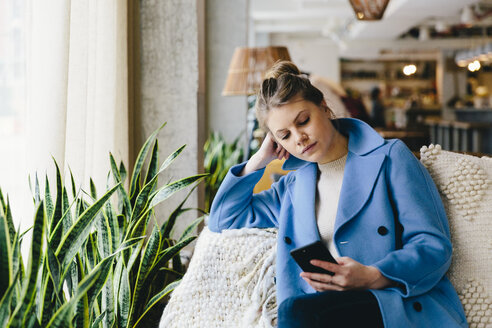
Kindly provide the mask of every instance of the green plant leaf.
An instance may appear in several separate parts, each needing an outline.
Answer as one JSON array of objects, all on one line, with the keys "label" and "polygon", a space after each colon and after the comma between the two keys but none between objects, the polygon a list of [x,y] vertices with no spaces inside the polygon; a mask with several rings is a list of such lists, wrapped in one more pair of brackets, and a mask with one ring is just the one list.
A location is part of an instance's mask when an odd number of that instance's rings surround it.
[{"label": "green plant leaf", "polygon": [[62,231],[56,232],[58,233],[53,234],[57,225],[61,220],[63,216],[62,207],[62,201],[63,203],[62,196],[63,184],[59,167],[55,159],[53,158],[54,164],[55,162],[56,171],[57,191],[54,210],[52,217],[48,217],[49,226],[50,242],[55,245],[58,245],[62,235]]},{"label": "green plant leaf", "polygon": [[76,298],[81,297],[87,295],[88,299],[88,306],[89,312],[92,307],[97,296],[98,296],[108,277],[110,272],[114,256],[115,255],[111,255],[104,259],[97,265],[94,268],[79,284]]},{"label": "green plant leaf", "polygon": [[72,206],[77,202],[75,198],[72,203],[68,205],[68,197],[65,188],[63,190],[63,202],[65,209],[63,209],[63,214],[62,218],[58,222],[58,223],[48,238],[51,244],[57,244],[57,241],[52,238],[56,235],[61,235],[69,230],[73,224],[72,220],[71,211]]},{"label": "green plant leaf", "polygon": [[[72,301],[69,301],[62,306],[58,310],[48,323],[46,327],[47,328],[62,328],[73,327],[72,322],[73,313],[74,307],[76,303]],[[73,300],[76,298],[72,299]]]},{"label": "green plant leaf", "polygon": [[172,246],[169,247],[160,252],[160,253],[157,260],[155,265],[157,268],[164,267],[167,262],[174,256],[179,253],[179,251],[185,247],[198,237],[194,236],[190,236],[192,237],[188,237]]},{"label": "green plant leaf", "polygon": [[184,274],[181,272],[179,272],[170,268],[165,267],[161,267],[160,269],[159,267],[159,271],[164,271],[174,275],[178,277],[182,277]]},{"label": "green plant leaf", "polygon": [[40,186],[38,176],[36,172],[35,177],[35,204],[38,205],[41,199],[40,194]]},{"label": "green plant leaf", "polygon": [[[13,282],[7,289],[0,300],[0,327],[5,327],[9,319],[11,304],[11,299],[14,293],[15,285]],[[18,271],[13,280],[15,283],[19,278],[20,271],[19,273]]]},{"label": "green plant leaf", "polygon": [[90,178],[90,194],[93,199],[97,199],[97,194],[96,187],[92,178]]},{"label": "green plant leaf", "polygon": [[158,165],[159,161],[158,150],[159,149],[158,144],[158,140],[156,139],[154,143],[154,147],[153,148],[151,157],[144,182],[146,184],[152,180],[158,173]]},{"label": "green plant leaf", "polygon": [[109,312],[105,311],[104,311],[94,320],[91,326],[91,328],[97,328],[102,321],[105,317],[108,317],[107,313]]},{"label": "green plant leaf", "polygon": [[72,194],[75,199],[77,194],[76,189],[76,185],[72,170],[71,169],[69,165],[68,167],[70,174],[70,178],[72,190]]},{"label": "green plant leaf", "polygon": [[146,278],[148,274],[149,269],[153,266],[159,253],[160,246],[161,242],[161,237],[159,229],[155,225],[152,232],[152,233],[144,249],[137,276],[135,285],[132,296],[132,300],[130,309],[130,313],[128,321],[128,326],[133,326],[133,324],[137,318],[135,317],[137,313],[136,309],[140,304],[140,297],[141,289]]},{"label": "green plant leaf", "polygon": [[75,307],[74,314],[73,314],[75,321],[75,328],[88,328],[90,324],[90,315],[88,299],[87,295],[84,295],[78,302]]},{"label": "green plant leaf", "polygon": [[51,195],[50,186],[48,179],[48,177],[46,174],[45,179],[45,209],[47,218],[51,218],[53,215],[54,210],[54,206]]},{"label": "green plant leaf", "polygon": [[68,197],[68,194],[66,188],[64,187],[62,191],[62,211],[63,215],[62,220],[64,229],[63,231],[65,232],[69,230],[73,223],[72,217],[71,210],[72,207],[75,202],[75,198],[70,204]]},{"label": "green plant leaf", "polygon": [[[19,273],[21,278],[23,275],[23,267],[22,256],[20,250],[20,240],[19,235],[17,232],[14,237],[14,241],[12,243],[12,271],[14,275],[18,274]],[[12,283],[16,283],[16,279],[15,278]],[[19,227],[18,231],[21,228]]]},{"label": "green plant leaf", "polygon": [[121,180],[123,183],[126,180],[127,176],[127,172],[123,162],[121,160],[119,168]]},{"label": "green plant leaf", "polygon": [[131,302],[130,285],[129,281],[128,272],[124,264],[123,259],[120,263],[120,268],[118,276],[119,278],[119,285],[118,283],[119,288],[117,294],[117,300],[118,308],[117,306],[118,320],[118,327],[125,327],[127,322],[130,309]]},{"label": "green plant leaf", "polygon": [[133,211],[131,217],[130,222],[134,222],[141,214],[146,208],[148,203],[151,196],[151,193],[157,183],[157,176],[155,176],[149,183],[144,186],[138,195],[136,199]]},{"label": "green plant leaf", "polygon": [[181,179],[177,181],[168,184],[161,188],[157,191],[151,196],[150,208],[154,207],[169,197],[176,192],[196,182],[200,181],[208,175],[206,174],[200,174]]},{"label": "green plant leaf", "polygon": [[134,264],[140,256],[141,254],[141,250],[143,247],[143,242],[141,242],[131,249],[129,258],[127,263],[128,271],[132,270]]},{"label": "green plant leaf", "polygon": [[116,163],[112,154],[110,152],[110,158],[111,170],[115,183],[121,182],[120,188],[118,190],[119,199],[118,200],[118,206],[120,213],[127,213],[128,217],[131,213],[132,209],[129,196],[124,188],[123,183],[124,179],[122,175],[124,171],[126,179],[126,171],[122,162],[121,163],[119,171]]},{"label": "green plant leaf", "polygon": [[41,328],[41,326],[36,316],[34,315],[32,315],[32,316],[28,318],[28,322],[26,324],[26,328]]},{"label": "green plant leaf", "polygon": [[54,285],[57,290],[61,290],[60,275],[60,264],[57,257],[54,252],[50,244],[48,242],[47,249],[47,266]]},{"label": "green plant leaf", "polygon": [[120,243],[120,235],[118,219],[115,211],[111,202],[112,201],[110,201],[106,203],[105,214],[107,216],[110,232],[112,244],[111,247],[111,251],[116,250],[118,247]]},{"label": "green plant leaf", "polygon": [[89,309],[91,308],[98,295],[101,291],[106,282],[110,272],[112,268],[114,257],[124,250],[131,246],[131,244],[127,244],[122,246],[115,252],[107,257],[101,260],[94,268],[79,284],[78,288],[77,295],[84,295],[86,292],[89,300]]},{"label": "green plant leaf", "polygon": [[2,297],[12,283],[13,274],[12,261],[12,253],[10,237],[6,218],[0,214],[0,277],[2,277],[0,280],[0,298]]},{"label": "green plant leaf", "polygon": [[181,236],[178,240],[178,242],[180,242],[186,239],[191,233],[195,231],[200,223],[202,223],[205,217],[206,216],[201,216],[192,222],[184,231]]},{"label": "green plant leaf", "polygon": [[147,314],[155,305],[159,303],[159,301],[169,294],[171,292],[180,284],[181,280],[177,280],[169,284],[161,291],[154,296],[146,305],[142,314],[138,319],[133,327],[134,328],[136,328],[142,321]]},{"label": "green plant leaf", "polygon": [[103,322],[103,328],[111,328],[115,320],[115,307],[113,291],[113,270],[111,266],[108,275],[109,279],[107,279],[102,289],[101,308],[107,315]]},{"label": "green plant leaf", "polygon": [[160,130],[167,124],[165,123],[162,125],[151,134],[142,147],[137,157],[134,168],[132,176],[130,182],[130,198],[133,198],[137,191],[137,182],[138,182],[145,158],[146,158],[152,142],[155,138]]},{"label": "green plant leaf", "polygon": [[74,256],[78,252],[90,233],[91,228],[91,224],[99,211],[112,194],[119,188],[119,184],[117,184],[91,206],[81,214],[79,218],[65,235],[60,243],[55,254],[56,254],[62,264],[62,277],[63,279]]},{"label": "green plant leaf", "polygon": [[163,224],[161,228],[161,233],[163,237],[163,239],[165,238],[169,238],[172,230],[178,217],[183,213],[189,210],[187,209],[183,209],[183,207],[185,203],[191,195],[198,185],[197,183],[188,193],[181,203],[178,206],[171,214],[168,219]]},{"label": "green plant leaf", "polygon": [[98,248],[99,252],[103,258],[106,257],[112,253],[112,238],[110,224],[107,216],[102,212],[100,212],[96,221],[98,236],[97,240],[98,244]]},{"label": "green plant leaf", "polygon": [[13,219],[11,211],[11,207],[10,202],[8,194],[7,197],[5,211],[4,213],[8,229],[10,240],[12,243],[15,234],[16,234],[15,228],[14,226]]},{"label": "green plant leaf", "polygon": [[109,154],[111,171],[113,175],[114,181],[116,183],[120,182],[122,181],[120,173],[115,160],[114,157],[111,152]]},{"label": "green plant leaf", "polygon": [[0,214],[1,212],[2,211],[3,211],[6,206],[5,201],[2,190],[0,187],[0,211],[1,209]]},{"label": "green plant leaf", "polygon": [[164,171],[175,159],[178,155],[179,156],[186,146],[186,145],[187,144],[183,145],[167,157],[167,158],[163,163],[160,168],[159,171],[160,172]]},{"label": "green plant leaf", "polygon": [[40,312],[41,320],[41,324],[44,328],[48,323],[56,309],[53,305],[54,303],[54,287],[53,283],[51,279],[46,279],[43,283],[39,296],[42,301],[41,314]]},{"label": "green plant leaf", "polygon": [[98,249],[97,242],[97,232],[89,234],[86,245],[86,266],[90,268],[90,269],[94,268],[96,264],[99,260],[100,256]]},{"label": "green plant leaf", "polygon": [[22,297],[19,303],[16,307],[8,324],[13,327],[21,326],[25,320],[25,316],[28,315],[27,311],[36,291],[36,279],[37,281],[39,267],[41,263],[45,224],[45,217],[43,201],[41,201],[36,211],[34,222],[28,269],[27,278],[23,286]]}]

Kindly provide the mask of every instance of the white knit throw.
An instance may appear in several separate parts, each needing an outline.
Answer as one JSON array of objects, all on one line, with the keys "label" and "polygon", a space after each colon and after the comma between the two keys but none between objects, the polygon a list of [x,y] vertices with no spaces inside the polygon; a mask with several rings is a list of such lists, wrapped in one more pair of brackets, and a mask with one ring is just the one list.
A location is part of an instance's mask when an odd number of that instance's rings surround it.
[{"label": "white knit throw", "polygon": [[492,185],[491,181],[492,171],[492,159],[487,157],[482,158],[442,150],[439,144],[421,148],[421,161],[427,168],[438,188],[445,207],[449,222],[453,247],[453,256],[451,266],[447,274],[457,291],[463,304],[467,320],[471,328],[492,328]]},{"label": "white knit throw", "polygon": [[225,230],[221,233],[213,233],[206,227],[199,237],[189,267],[180,284],[173,292],[170,300],[164,310],[159,327],[163,328],[180,327],[251,327],[268,328],[275,327],[277,318],[276,290],[274,281],[277,231],[273,229],[251,229]]}]

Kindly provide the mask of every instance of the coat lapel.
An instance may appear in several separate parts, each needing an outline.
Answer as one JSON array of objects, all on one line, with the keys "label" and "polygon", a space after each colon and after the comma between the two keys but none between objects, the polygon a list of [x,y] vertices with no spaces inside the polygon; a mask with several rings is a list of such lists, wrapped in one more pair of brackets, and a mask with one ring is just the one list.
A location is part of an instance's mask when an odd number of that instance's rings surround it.
[{"label": "coat lapel", "polygon": [[385,158],[385,154],[379,154],[362,156],[349,152],[346,163],[343,182],[338,207],[335,225],[335,232],[344,224],[354,217],[362,208],[368,200],[380,172]]},{"label": "coat lapel", "polygon": [[[353,218],[362,208],[370,197],[385,158],[385,154],[370,154],[376,149],[384,144],[384,139],[367,124],[359,120],[348,118],[333,120],[336,128],[349,138],[348,148],[349,152],[347,158],[335,225],[335,232],[344,224]],[[293,204],[295,218],[294,227],[296,234],[308,241],[320,240],[315,214],[315,205],[317,174],[317,164],[305,162],[291,155],[282,167],[286,170],[298,170],[298,175],[293,193]]]},{"label": "coat lapel", "polygon": [[317,171],[317,166],[315,163],[311,163],[299,169],[293,193],[294,225],[295,235],[308,244],[308,242],[313,242],[320,239],[315,214],[315,201],[316,193]]}]

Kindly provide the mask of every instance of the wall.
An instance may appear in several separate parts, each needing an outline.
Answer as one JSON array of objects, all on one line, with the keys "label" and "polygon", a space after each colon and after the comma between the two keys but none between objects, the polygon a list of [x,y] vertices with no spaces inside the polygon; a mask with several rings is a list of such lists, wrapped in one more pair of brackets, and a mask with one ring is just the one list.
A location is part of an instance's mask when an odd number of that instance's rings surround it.
[{"label": "wall", "polygon": [[[176,180],[203,171],[203,155],[202,146],[204,142],[204,93],[203,72],[198,71],[204,56],[203,42],[204,34],[198,33],[204,29],[203,10],[204,0],[169,0],[163,1],[149,0],[140,2],[139,14],[140,36],[140,81],[139,104],[134,113],[135,125],[135,143],[139,148],[148,136],[164,122],[168,122],[159,135],[160,163],[172,152],[182,145],[188,144],[184,151],[159,179],[160,185],[171,180]],[[175,209],[185,196],[187,191],[180,191],[158,207],[157,216],[159,223],[165,221],[173,209]],[[186,225],[199,214],[191,213],[178,221],[177,233],[183,230]],[[201,196],[196,191],[187,202],[187,207],[202,207]]]},{"label": "wall", "polygon": [[229,64],[235,48],[239,46],[247,46],[248,26],[248,0],[225,1],[219,0],[207,0],[206,5],[206,32],[207,40],[206,44],[207,90],[207,101],[208,125],[209,131],[219,131],[230,142],[246,129],[246,121],[247,101],[246,96],[222,96],[221,94],[226,80]]},{"label": "wall", "polygon": [[329,40],[313,40],[315,41],[290,38],[285,36],[277,35],[272,35],[271,40],[271,45],[282,45],[287,46],[292,60],[302,71],[322,76],[338,83],[340,82],[340,73],[339,52],[337,44]]}]

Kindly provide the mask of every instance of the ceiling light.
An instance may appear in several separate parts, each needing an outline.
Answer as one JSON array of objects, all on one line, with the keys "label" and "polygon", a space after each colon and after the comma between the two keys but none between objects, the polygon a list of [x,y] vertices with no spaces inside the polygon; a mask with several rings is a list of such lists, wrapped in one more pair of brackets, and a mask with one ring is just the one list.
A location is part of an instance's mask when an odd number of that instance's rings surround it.
[{"label": "ceiling light", "polygon": [[381,19],[388,4],[390,0],[348,0],[353,8],[355,13],[358,20],[379,20]]},{"label": "ceiling light", "polygon": [[419,40],[422,41],[426,41],[430,39],[430,32],[428,27],[426,26],[421,26],[419,29]]},{"label": "ceiling light", "polygon": [[461,23],[468,25],[471,25],[473,22],[475,17],[471,6],[466,6],[465,8],[464,6],[460,19]]},{"label": "ceiling light", "polygon": [[445,23],[442,21],[440,20],[435,23],[435,27],[436,32],[440,33],[444,33],[449,31],[449,26]]},{"label": "ceiling light", "polygon": [[474,61],[468,64],[468,70],[472,72],[478,71],[481,67],[481,65],[479,61],[477,60]]},{"label": "ceiling light", "polygon": [[411,64],[403,67],[403,73],[407,76],[408,76],[412,75],[416,73],[417,69],[416,65],[412,64]]}]

